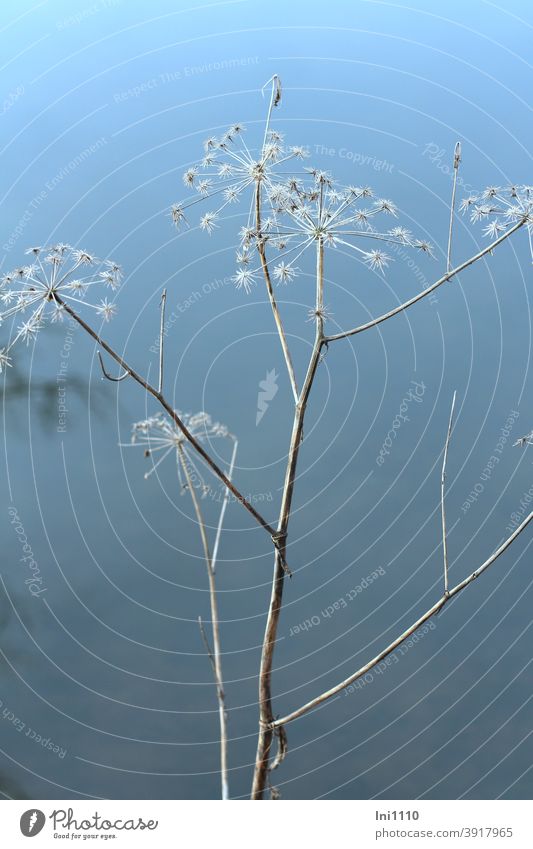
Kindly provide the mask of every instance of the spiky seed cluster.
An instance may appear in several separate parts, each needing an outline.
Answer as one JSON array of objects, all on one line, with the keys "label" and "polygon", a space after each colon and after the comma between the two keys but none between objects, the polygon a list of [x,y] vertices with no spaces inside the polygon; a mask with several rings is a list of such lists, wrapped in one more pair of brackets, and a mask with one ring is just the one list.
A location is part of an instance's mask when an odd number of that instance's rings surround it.
[{"label": "spiky seed cluster", "polygon": [[[187,490],[188,484],[184,477],[182,466],[180,460],[180,453],[184,454],[192,484],[201,491],[202,497],[206,496],[210,488],[206,483],[203,474],[207,468],[200,457],[191,449],[190,444],[171,418],[162,414],[158,414],[132,425],[131,445],[139,445],[144,448],[146,457],[153,458],[153,464],[150,470],[145,474],[145,478],[150,477],[157,468],[171,455],[175,457],[182,494]],[[202,412],[192,414],[175,411],[192,435],[197,441],[207,443],[214,439],[228,439],[234,441],[235,437],[231,434],[226,426],[213,420],[209,414]]]},{"label": "spiky seed cluster", "polygon": [[513,447],[519,446],[523,447],[524,446],[529,446],[533,445],[533,431],[531,431],[523,436],[522,436],[517,440],[513,443]]},{"label": "spiky seed cluster", "polygon": [[[300,270],[296,264],[301,255],[320,239],[326,247],[346,246],[355,252],[360,260],[372,270],[383,273],[392,258],[381,248],[359,247],[361,240],[374,240],[413,247],[431,254],[431,244],[415,239],[405,227],[386,228],[378,223],[384,216],[398,217],[398,209],[392,201],[382,198],[375,199],[369,187],[343,186],[335,182],[329,173],[313,168],[292,169],[296,162],[307,157],[307,150],[300,146],[286,146],[281,134],[267,128],[257,156],[247,145],[243,136],[244,126],[237,124],[230,128],[221,139],[210,137],[204,144],[204,157],[198,165],[186,170],[183,183],[199,195],[192,201],[172,205],[171,216],[177,227],[186,221],[186,209],[208,198],[218,198],[218,205],[200,218],[200,228],[209,234],[219,227],[223,211],[242,197],[251,194],[247,222],[240,232],[241,247],[237,253],[238,268],[233,278],[237,288],[249,293],[262,267],[254,255],[254,248],[269,246],[278,252],[278,259],[273,269],[273,278],[279,284],[288,284],[294,280]],[[259,193],[259,216],[255,201]]]},{"label": "spiky seed cluster", "polygon": [[484,222],[483,234],[490,238],[497,238],[509,228],[520,220],[525,218],[527,222],[526,226],[528,231],[530,251],[533,261],[533,242],[532,238],[533,222],[533,187],[527,185],[502,187],[490,186],[478,194],[472,194],[464,198],[460,205],[460,210],[463,214],[468,213],[473,223]]},{"label": "spiky seed cluster", "polygon": [[[26,250],[30,263],[2,276],[0,280],[0,323],[13,318],[14,333],[6,346],[0,348],[0,371],[11,364],[10,350],[20,341],[28,344],[33,341],[49,317],[52,322],[62,321],[65,308],[55,300],[56,293],[63,301],[82,302],[94,285],[115,290],[119,288],[122,275],[121,267],[112,261],[101,262],[93,255],[65,244],[58,244],[50,247],[34,247]],[[95,310],[96,314],[108,322],[116,311],[115,304],[104,298],[94,304],[85,302],[87,306]],[[15,325],[15,317],[20,315],[20,324]]]}]

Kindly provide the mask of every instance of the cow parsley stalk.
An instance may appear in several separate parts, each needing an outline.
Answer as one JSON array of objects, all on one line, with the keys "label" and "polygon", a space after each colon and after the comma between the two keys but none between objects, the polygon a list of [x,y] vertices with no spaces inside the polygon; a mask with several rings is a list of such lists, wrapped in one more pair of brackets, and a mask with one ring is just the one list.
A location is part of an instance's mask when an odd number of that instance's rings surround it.
[{"label": "cow parsley stalk", "polygon": [[[200,631],[213,669],[219,709],[221,794],[223,800],[229,799],[228,762],[228,736],[226,703],[223,674],[217,592],[215,575],[218,550],[229,493],[226,489],[220,512],[213,548],[209,544],[206,524],[197,494],[198,489],[203,499],[211,489],[206,482],[204,469],[200,470],[188,441],[172,420],[159,413],[147,419],[136,423],[132,427],[131,444],[144,448],[145,457],[153,459],[152,467],[145,475],[145,479],[149,478],[167,458],[175,459],[181,494],[190,494],[197,521],[208,576],[213,648],[211,649],[202,621],[199,616]],[[191,415],[177,411],[181,421],[185,423],[189,431],[198,441],[210,444],[212,440],[225,439],[233,446],[227,476],[231,480],[236,459],[238,443],[236,438],[225,425],[213,421],[207,413],[201,412]]]},{"label": "cow parsley stalk", "polygon": [[[450,267],[457,172],[461,158],[461,144],[457,143],[454,153],[454,179],[450,216],[446,274],[418,295],[365,325],[328,336],[324,327],[331,315],[324,301],[326,252],[342,247],[359,260],[359,268],[383,277],[392,259],[386,245],[399,245],[433,256],[432,246],[400,225],[387,225],[387,219],[399,217],[399,209],[393,201],[377,196],[369,186],[347,186],[337,182],[328,172],[300,164],[306,157],[306,147],[286,145],[283,134],[269,126],[274,107],[281,101],[281,88],[275,76],[262,142],[246,144],[243,125],[235,124],[221,138],[211,137],[204,143],[204,160],[186,171],[183,183],[198,196],[193,200],[176,203],[172,209],[173,221],[179,226],[186,221],[189,209],[199,203],[211,202],[211,210],[200,219],[200,228],[210,234],[222,225],[223,212],[243,198],[247,205],[247,219],[240,232],[240,247],[237,254],[238,268],[233,278],[236,287],[249,295],[261,272],[264,277],[286,364],[295,403],[295,409],[277,531],[281,547],[276,551],[271,598],[267,617],[259,677],[260,716],[257,753],[251,798],[262,799],[268,786],[276,799],[279,791],[271,786],[270,775],[287,753],[285,724],[338,692],[340,685],[285,717],[276,721],[272,703],[271,680],[285,575],[283,565],[299,451],[303,435],[307,403],[324,349],[332,342],[369,329],[410,307],[424,296],[491,251],[506,238],[525,224],[531,246],[532,210],[530,187],[489,188],[481,195],[464,200],[460,211],[470,209],[472,222],[490,219],[483,231],[494,243],[454,269]],[[309,251],[313,254],[316,272],[315,303],[308,315],[315,325],[315,341],[301,390],[298,385],[287,338],[271,282],[287,285],[294,282]],[[434,609],[440,609],[450,596],[470,584],[472,576],[450,591],[448,587],[448,565],[444,495],[442,488],[442,515],[444,562],[444,597]],[[277,737],[278,755],[272,758],[273,737]],[[452,412],[446,444],[446,456],[451,429]],[[492,557],[481,569],[494,562]]]}]

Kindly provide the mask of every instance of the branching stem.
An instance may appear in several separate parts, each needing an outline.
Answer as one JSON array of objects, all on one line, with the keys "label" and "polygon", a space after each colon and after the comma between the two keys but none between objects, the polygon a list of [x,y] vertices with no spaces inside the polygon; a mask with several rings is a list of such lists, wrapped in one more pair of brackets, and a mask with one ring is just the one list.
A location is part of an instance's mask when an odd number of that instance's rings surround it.
[{"label": "branching stem", "polygon": [[404,311],[430,294],[443,284],[492,251],[519,229],[528,223],[528,217],[524,216],[497,239],[464,262],[444,275],[420,293],[386,313],[360,326],[324,338],[326,342],[333,342],[363,332],[376,326]]},{"label": "branching stem", "polygon": [[272,730],[279,726],[284,726],[314,709],[337,694],[364,675],[391,653],[414,632],[428,620],[441,610],[448,601],[467,587],[487,569],[491,566],[525,528],[533,518],[532,511],[515,530],[481,566],[446,594],[441,597],[431,608],[379,654],[343,681],[285,716],[276,720],[271,723]]},{"label": "branching stem", "polygon": [[323,288],[323,280],[319,279],[323,269],[323,265],[319,257],[323,249],[322,241],[317,241],[317,267],[316,326],[315,339],[304,383],[295,410],[278,524],[278,531],[280,542],[280,553],[276,551],[271,595],[262,649],[259,682],[259,706],[260,710],[258,744],[251,796],[255,800],[262,800],[268,781],[270,756],[273,739],[272,724],[273,720],[271,683],[274,651],[283,596],[285,572],[282,566],[281,557],[286,557],[286,542],[294,489],[299,452],[303,436],[304,420],[310,393],[319,363],[323,341],[323,323],[319,308],[320,294]]},{"label": "branching stem", "polygon": [[126,363],[124,359],[108,344],[55,292],[50,297],[61,306],[131,377],[135,381],[157,400],[196,451],[204,460],[213,473],[224,483],[227,488],[252,516],[256,521],[269,535],[277,549],[276,536],[276,531],[240,492],[233,483],[190,432],[176,412],[160,391],[153,386]]},{"label": "branching stem", "polygon": [[[212,560],[212,568],[214,573],[216,570],[216,564],[221,535],[226,511],[230,496],[230,493],[227,487],[226,487],[217,525],[215,539],[213,547]],[[228,479],[232,481],[238,445],[237,439],[233,436],[233,447],[232,454],[228,471]]]},{"label": "branching stem", "polygon": [[304,384],[296,405],[278,524],[278,536],[279,546],[276,552],[272,588],[262,651],[259,682],[259,721],[258,744],[252,787],[251,798],[255,800],[263,799],[269,780],[271,752],[274,731],[335,695],[371,668],[395,648],[425,621],[441,609],[449,598],[459,592],[499,556],[531,519],[533,514],[520,527],[480,569],[448,593],[404,634],[376,658],[348,679],[287,716],[274,721],[271,686],[274,650],[282,604],[285,573],[280,559],[285,557],[287,536],[300,446],[303,436],[303,425],[309,397],[320,359],[322,347],[333,341],[368,330],[399,313],[425,297],[438,287],[494,249],[511,235],[527,223],[528,219],[525,215],[499,238],[448,273],[422,292],[389,312],[359,327],[331,336],[325,336],[323,330],[323,240],[318,236],[317,243],[316,301],[315,306],[316,326],[315,339]]},{"label": "branching stem", "polygon": [[295,403],[298,401],[298,393],[297,384],[292,361],[284,329],[274,293],[266,255],[265,241],[262,236],[261,229],[261,181],[258,179],[255,194],[255,212],[257,239],[257,247],[260,258],[262,270],[274,318],[281,344]]}]

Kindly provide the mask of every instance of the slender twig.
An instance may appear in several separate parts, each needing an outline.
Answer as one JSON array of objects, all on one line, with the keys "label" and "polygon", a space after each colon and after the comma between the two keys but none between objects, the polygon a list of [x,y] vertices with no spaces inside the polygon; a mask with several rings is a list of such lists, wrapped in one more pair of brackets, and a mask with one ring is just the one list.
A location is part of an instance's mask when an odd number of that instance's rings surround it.
[{"label": "slender twig", "polygon": [[257,249],[260,257],[261,265],[272,310],[281,344],[295,403],[298,401],[298,393],[297,384],[290,352],[273,289],[271,278],[266,256],[265,241],[261,234],[261,181],[258,179],[255,195],[255,211],[257,238]]},{"label": "slender twig", "polygon": [[264,85],[262,88],[262,94],[267,86],[271,83],[271,96],[265,124],[263,143],[261,154],[263,153],[266,143],[273,108],[277,106],[281,100],[281,82],[277,74],[274,74]]},{"label": "slender twig", "polygon": [[456,391],[454,391],[446,439],[444,449],[441,477],[441,506],[442,528],[443,553],[444,573],[444,595],[448,596],[448,563],[447,540],[446,518],[445,507],[445,490],[446,470],[448,450],[453,424],[453,417],[456,398]]},{"label": "slender twig", "polygon": [[199,626],[201,637],[205,647],[207,655],[212,667],[215,680],[218,686],[216,675],[216,667],[213,654],[203,623],[201,616],[199,616],[198,619]]},{"label": "slender twig", "polygon": [[452,244],[453,226],[455,214],[455,202],[459,165],[461,161],[461,143],[457,141],[454,151],[453,176],[452,197],[451,196],[450,213],[447,258],[447,271],[451,271],[451,256]]},{"label": "slender twig", "polygon": [[213,473],[220,479],[236,498],[254,518],[259,525],[268,533],[272,540],[276,549],[279,550],[276,531],[261,515],[236,487],[203,447],[190,432],[174,409],[158,389],[153,386],[126,363],[124,359],[87,324],[55,291],[49,296],[66,311],[135,381],[157,400],[196,451],[204,460]]},{"label": "slender twig", "polygon": [[122,374],[117,377],[112,376],[106,371],[101,353],[100,351],[96,351],[98,356],[100,365],[102,372],[104,378],[112,382],[120,382],[126,378],[130,376],[129,370],[124,370],[123,374]]},{"label": "slender twig", "polygon": [[[255,197],[255,228],[257,236],[257,246],[266,287],[282,348],[295,403],[298,401],[298,392],[295,374],[290,352],[274,292],[266,256],[265,241],[262,234],[261,207],[261,195],[262,179],[259,173],[256,184]],[[281,83],[278,76],[274,74],[263,87],[262,92],[271,83],[271,95],[265,125],[263,144],[260,155],[261,159],[260,166],[264,166],[265,150],[272,112],[281,100]]]},{"label": "slender twig", "polygon": [[324,312],[323,292],[324,282],[324,251],[323,238],[317,239],[317,253],[316,284],[316,314],[315,318],[316,324],[316,335],[323,339]]},{"label": "slender twig", "polygon": [[[215,572],[219,546],[225,514],[229,500],[230,493],[227,487],[226,487],[218,521],[212,555],[211,561],[213,572]],[[232,454],[228,471],[228,479],[232,480],[238,445],[237,438],[233,437],[234,442]]]},{"label": "slender twig", "polygon": [[420,293],[386,313],[364,324],[349,330],[325,337],[325,342],[330,342],[342,339],[360,333],[376,326],[402,312],[429,295],[436,289],[446,282],[493,250],[529,221],[529,216],[523,216],[513,226],[494,241],[464,262],[444,275]]},{"label": "slender twig", "polygon": [[182,444],[178,444],[177,448],[179,461],[185,476],[187,484],[187,488],[190,493],[197,518],[205,559],[209,569],[211,568],[211,557],[205,524],[188,465],[186,461],[186,455]]},{"label": "slender twig", "polygon": [[365,674],[390,654],[415,631],[428,620],[441,610],[448,601],[468,586],[497,560],[529,523],[533,518],[532,511],[515,530],[481,566],[439,599],[433,606],[395,640],[370,661],[342,682],[313,699],[296,710],[279,719],[271,722],[272,731],[279,726],[284,726],[305,714],[334,696]]},{"label": "slender twig", "polygon": [[219,708],[220,744],[221,784],[222,800],[229,799],[227,752],[228,737],[227,732],[227,718],[223,682],[218,607],[215,578],[204,519],[188,466],[184,449],[182,445],[178,445],[178,457],[187,482],[187,487],[190,493],[198,523],[208,575],[212,633],[213,637],[213,650],[211,650],[200,618],[200,630],[207,648],[208,656],[212,664],[217,692],[217,697]]},{"label": "slender twig", "polygon": [[158,391],[162,394],[163,386],[164,356],[164,325],[165,309],[167,292],[165,288],[162,293],[160,305],[160,334],[159,357],[159,376]]},{"label": "slender twig", "polygon": [[303,436],[304,420],[309,397],[320,359],[322,347],[324,343],[322,310],[320,306],[323,287],[323,267],[320,257],[323,247],[320,238],[317,242],[317,277],[315,310],[316,314],[315,340],[311,354],[305,379],[295,410],[280,510],[278,525],[280,549],[276,552],[270,602],[262,648],[259,681],[259,706],[260,710],[258,742],[251,797],[255,800],[262,800],[268,781],[270,756],[273,739],[273,718],[271,684],[274,652],[282,604],[285,575],[281,558],[285,558],[287,534],[291,510],[299,451]]}]

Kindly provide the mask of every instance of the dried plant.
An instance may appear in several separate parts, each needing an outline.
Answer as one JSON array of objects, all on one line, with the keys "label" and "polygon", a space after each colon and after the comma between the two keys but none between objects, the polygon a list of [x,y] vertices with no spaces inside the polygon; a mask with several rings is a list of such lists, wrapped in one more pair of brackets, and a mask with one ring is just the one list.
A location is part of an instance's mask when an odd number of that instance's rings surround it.
[{"label": "dried plant", "polygon": [[[35,258],[31,265],[3,278],[0,291],[7,319],[31,307],[31,317],[16,329],[12,339],[0,352],[0,366],[9,365],[9,354],[17,340],[31,341],[43,323],[48,304],[54,316],[70,315],[122,369],[117,377],[110,376],[99,353],[103,376],[114,382],[131,378],[160,405],[161,412],[135,426],[134,435],[155,461],[152,470],[170,454],[175,456],[182,485],[191,496],[204,549],[210,587],[213,651],[200,621],[201,633],[212,661],[220,708],[222,788],[227,797],[227,736],[215,580],[215,563],[225,507],[221,511],[214,548],[211,555],[198,495],[206,473],[215,475],[273,541],[274,557],[273,577],[259,672],[259,720],[257,752],[251,798],[261,800],[269,789],[272,798],[279,798],[279,790],[272,786],[271,775],[287,754],[286,726],[327,700],[369,671],[492,565],[532,520],[531,512],[489,558],[450,590],[448,583],[448,557],[445,503],[446,464],[453,425],[455,394],[444,445],[441,479],[443,594],[428,611],[373,658],[336,685],[278,719],[274,714],[272,688],[272,669],[286,576],[290,574],[286,559],[287,539],[307,406],[321,360],[331,344],[372,329],[407,310],[481,259],[490,256],[505,240],[524,227],[530,243],[533,224],[532,188],[528,186],[492,187],[461,202],[460,211],[485,224],[483,233],[491,241],[475,254],[452,267],[452,247],[457,179],[462,153],[460,143],[456,144],[445,272],[430,285],[396,307],[364,323],[331,333],[325,331],[330,317],[326,303],[325,270],[329,252],[339,246],[348,249],[369,279],[382,279],[391,260],[387,245],[420,252],[433,262],[432,246],[401,225],[387,223],[399,216],[398,207],[389,199],[375,198],[369,186],[342,186],[328,173],[302,164],[307,158],[306,146],[287,146],[281,134],[270,127],[274,111],[281,101],[281,84],[274,75],[265,124],[257,140],[247,145],[243,125],[235,124],[220,138],[207,139],[201,163],[186,170],[183,183],[197,195],[170,208],[172,220],[179,227],[187,225],[193,207],[204,201],[211,206],[199,219],[199,226],[208,235],[223,225],[225,210],[245,200],[248,219],[241,231],[234,283],[245,295],[262,278],[268,294],[294,400],[294,411],[278,520],[274,526],[237,489],[230,470],[226,473],[211,455],[206,435],[227,437],[229,433],[203,414],[188,417],[175,410],[164,395],[164,329],[165,291],[161,300],[159,376],[156,386],[143,377],[77,312],[77,301],[95,282],[119,289],[121,269],[108,261],[100,268],[89,254],[60,245],[43,252],[32,248]],[[308,314],[314,325],[314,340],[300,389],[273,285],[292,284],[307,261],[312,262],[315,277],[314,298]],[[95,306],[97,314],[107,321],[114,311],[114,304],[104,300]],[[78,272],[87,266],[96,271],[84,278]],[[531,443],[531,434],[519,442]]]},{"label": "dried plant", "polygon": [[[198,497],[198,490],[203,499],[211,488],[206,482],[204,470],[200,468],[186,438],[173,422],[160,413],[133,425],[131,444],[143,446],[145,455],[154,461],[150,470],[144,475],[147,479],[169,456],[175,459],[181,494],[189,491],[196,517],[208,576],[213,648],[211,649],[203,622],[199,616],[200,632],[212,667],[216,688],[219,707],[221,792],[223,800],[229,799],[227,717],[223,677],[217,592],[215,575],[218,550],[228,498],[227,487],[221,508],[212,553],[208,538],[207,529]],[[178,413],[180,418],[199,442],[209,442],[214,439],[226,439],[233,445],[227,475],[231,481],[237,454],[238,441],[226,426],[212,420],[206,412],[200,412],[194,415]]]},{"label": "dried plant", "polygon": [[[385,314],[362,325],[329,335],[324,330],[328,315],[324,300],[326,251],[342,245],[351,249],[364,267],[383,275],[391,259],[385,249],[388,242],[433,255],[431,245],[418,239],[402,226],[387,227],[380,224],[387,216],[398,217],[397,206],[388,199],[374,199],[370,187],[341,186],[329,174],[311,167],[287,173],[287,163],[305,157],[305,147],[285,147],[281,134],[269,128],[273,106],[280,102],[277,81],[274,77],[263,142],[253,154],[242,138],[243,127],[235,124],[220,140],[212,138],[205,143],[206,156],[200,166],[185,173],[184,184],[196,189],[200,197],[188,205],[225,191],[223,205],[201,219],[200,227],[210,233],[228,202],[236,202],[243,191],[253,189],[247,226],[241,230],[241,248],[237,260],[242,264],[234,279],[237,286],[248,291],[262,270],[284,351],[287,345],[272,290],[268,250],[276,252],[272,274],[279,283],[290,283],[299,273],[296,264],[308,250],[314,254],[316,271],[315,303],[309,314],[315,325],[315,340],[302,387],[299,392],[289,352],[284,356],[296,401],[278,524],[279,547],[275,557],[274,574],[260,667],[259,700],[260,711],[258,747],[251,798],[260,799],[270,783],[269,774],[278,762],[271,750],[275,733],[278,737],[286,725],[346,687],[382,659],[492,563],[530,521],[532,513],[490,559],[451,591],[448,587],[448,565],[444,492],[446,462],[453,418],[454,397],[444,452],[441,487],[444,570],[444,591],[442,599],[380,655],[337,686],[281,719],[274,720],[271,686],[274,649],[282,603],[286,571],[283,566],[299,454],[307,405],[321,356],[329,344],[370,329],[399,314],[493,250],[512,233],[525,226],[531,242],[533,219],[530,187],[491,188],[462,202],[461,211],[470,210],[472,221],[490,220],[483,232],[495,241],[453,269],[451,259],[457,177],[462,149],[458,142],[454,152],[454,174],[450,212],[446,273],[416,296]],[[178,224],[184,219],[187,203],[174,205],[180,212]],[[258,255],[257,267],[251,255],[254,247]],[[208,178],[199,177],[202,170],[209,170]],[[286,738],[280,751],[286,752]],[[378,247],[368,247],[374,241]]]},{"label": "dried plant", "polygon": [[121,267],[110,260],[102,263],[86,251],[74,249],[67,244],[58,244],[50,247],[33,247],[25,252],[31,257],[31,262],[3,275],[0,281],[0,300],[2,307],[0,314],[0,324],[17,316],[27,316],[16,329],[8,344],[0,349],[0,372],[11,363],[10,353],[19,341],[28,344],[34,340],[48,318],[54,323],[63,319],[65,310],[60,298],[77,305],[81,303],[92,308],[98,316],[109,322],[116,310],[116,306],[105,297],[96,304],[87,303],[86,298],[94,286],[115,290],[119,288],[122,275]]}]

